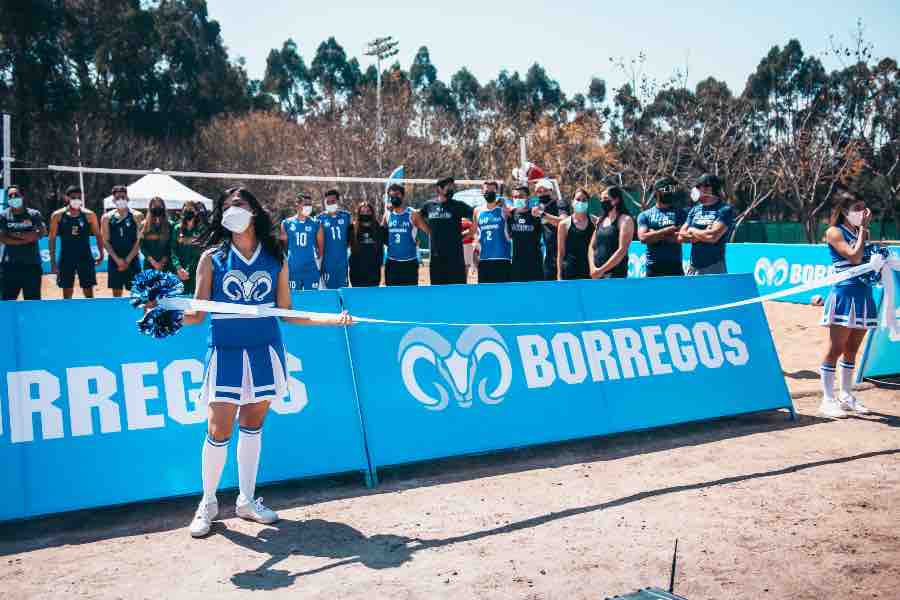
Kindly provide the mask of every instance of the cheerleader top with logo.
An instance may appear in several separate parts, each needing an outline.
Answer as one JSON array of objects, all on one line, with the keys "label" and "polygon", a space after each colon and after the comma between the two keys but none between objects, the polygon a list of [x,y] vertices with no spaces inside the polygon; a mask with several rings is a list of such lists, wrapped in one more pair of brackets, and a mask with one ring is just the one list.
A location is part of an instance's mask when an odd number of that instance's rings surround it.
[{"label": "cheerleader top with logo", "polygon": [[[251,257],[247,259],[231,244],[226,252],[218,251],[211,255],[212,269],[212,283],[211,300],[240,304],[274,307],[276,301],[278,277],[282,266],[259,244]],[[243,315],[215,313],[211,315],[209,341],[209,347],[222,347],[281,346],[281,332],[276,317],[256,317]]]},{"label": "cheerleader top with logo", "polygon": [[[840,273],[856,266],[839,253],[831,244],[828,244],[831,260],[836,273]],[[857,276],[837,283],[834,287],[849,287],[866,286],[871,285],[870,281],[861,276]],[[854,244],[857,240],[857,235],[842,223],[838,227],[846,243],[850,245]],[[866,244],[862,263],[868,262],[871,257],[873,248],[871,244]]]}]

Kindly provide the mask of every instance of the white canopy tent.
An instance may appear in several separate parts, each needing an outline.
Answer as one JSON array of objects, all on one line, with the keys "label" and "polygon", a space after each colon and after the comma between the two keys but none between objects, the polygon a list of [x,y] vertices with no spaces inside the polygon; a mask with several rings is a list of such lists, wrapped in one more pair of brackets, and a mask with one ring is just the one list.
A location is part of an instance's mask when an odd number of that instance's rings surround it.
[{"label": "white canopy tent", "polygon": [[[146,209],[151,199],[158,196],[165,201],[166,208],[170,210],[180,210],[186,201],[190,201],[203,203],[208,210],[213,210],[213,201],[192,190],[172,177],[157,169],[152,173],[148,174],[127,186],[129,202],[130,206],[137,209]],[[111,209],[115,207],[113,196],[109,195],[104,200],[104,209]]]}]

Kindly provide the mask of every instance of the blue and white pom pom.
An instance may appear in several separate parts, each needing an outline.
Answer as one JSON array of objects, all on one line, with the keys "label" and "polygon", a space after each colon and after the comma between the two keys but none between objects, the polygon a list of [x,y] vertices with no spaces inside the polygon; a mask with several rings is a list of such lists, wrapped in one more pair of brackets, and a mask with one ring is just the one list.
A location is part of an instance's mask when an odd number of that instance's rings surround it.
[{"label": "blue and white pom pom", "polygon": [[[878,245],[873,245],[867,247],[864,253],[863,263],[869,262],[873,254],[879,254],[886,260],[892,257],[890,250],[886,247]],[[870,271],[860,276],[861,280],[871,286],[879,284],[881,281],[881,271]]]},{"label": "blue and white pom pom", "polygon": [[[148,269],[137,274],[133,279],[131,293],[131,304],[136,307],[165,298],[181,295],[184,291],[184,286],[181,280],[174,274]],[[163,338],[173,335],[179,331],[183,325],[183,311],[175,310],[166,310],[157,306],[145,314],[143,318],[137,322],[139,332],[158,338]]]}]

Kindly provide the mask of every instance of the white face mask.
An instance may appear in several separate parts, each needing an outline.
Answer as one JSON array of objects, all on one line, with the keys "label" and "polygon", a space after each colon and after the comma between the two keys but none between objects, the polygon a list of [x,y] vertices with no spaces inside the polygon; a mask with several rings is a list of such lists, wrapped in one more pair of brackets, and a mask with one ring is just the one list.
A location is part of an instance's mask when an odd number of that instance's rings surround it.
[{"label": "white face mask", "polygon": [[695,187],[691,190],[690,196],[693,202],[697,202],[699,201],[701,197],[701,193],[699,189]]},{"label": "white face mask", "polygon": [[312,214],[312,206],[308,205],[306,205],[302,207],[301,214],[308,217]]},{"label": "white face mask", "polygon": [[236,206],[232,206],[224,212],[222,219],[222,224],[225,228],[234,233],[242,233],[247,230],[252,217],[252,213],[243,208]]},{"label": "white face mask", "polygon": [[337,210],[339,206],[335,203],[336,204],[325,204],[326,211],[330,214],[334,214]]},{"label": "white face mask", "polygon": [[863,221],[864,215],[864,211],[851,211],[846,214],[846,219],[852,226],[856,227],[860,227]]},{"label": "white face mask", "polygon": [[127,208],[128,206],[128,200],[126,199],[116,199],[115,202],[116,207],[123,210]]},{"label": "white face mask", "polygon": [[79,209],[82,207],[82,203],[83,203],[82,199],[71,199],[69,202],[69,206],[74,209]]}]

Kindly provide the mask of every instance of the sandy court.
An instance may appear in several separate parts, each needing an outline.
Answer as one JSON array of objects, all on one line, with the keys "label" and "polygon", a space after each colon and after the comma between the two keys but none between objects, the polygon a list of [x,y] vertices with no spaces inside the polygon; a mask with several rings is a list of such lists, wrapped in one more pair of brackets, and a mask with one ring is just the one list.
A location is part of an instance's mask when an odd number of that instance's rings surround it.
[{"label": "sandy court", "polygon": [[272,527],[248,523],[233,517],[234,491],[219,495],[224,515],[207,540],[192,540],[186,532],[197,498],[132,505],[0,526],[0,597],[180,598],[253,596],[254,591],[268,590],[266,597],[378,599],[383,598],[599,598],[649,585],[666,586],[674,539],[679,538],[679,564],[676,591],[689,598],[899,598],[900,564],[900,392],[867,386],[858,395],[875,411],[869,416],[830,422],[816,417],[817,366],[825,331],[816,325],[820,309],[773,302],[765,306],[789,388],[795,393],[799,422],[775,412],[483,456],[448,460],[387,471],[379,488],[368,490],[357,477],[314,480],[264,488],[260,492],[283,519]]}]

